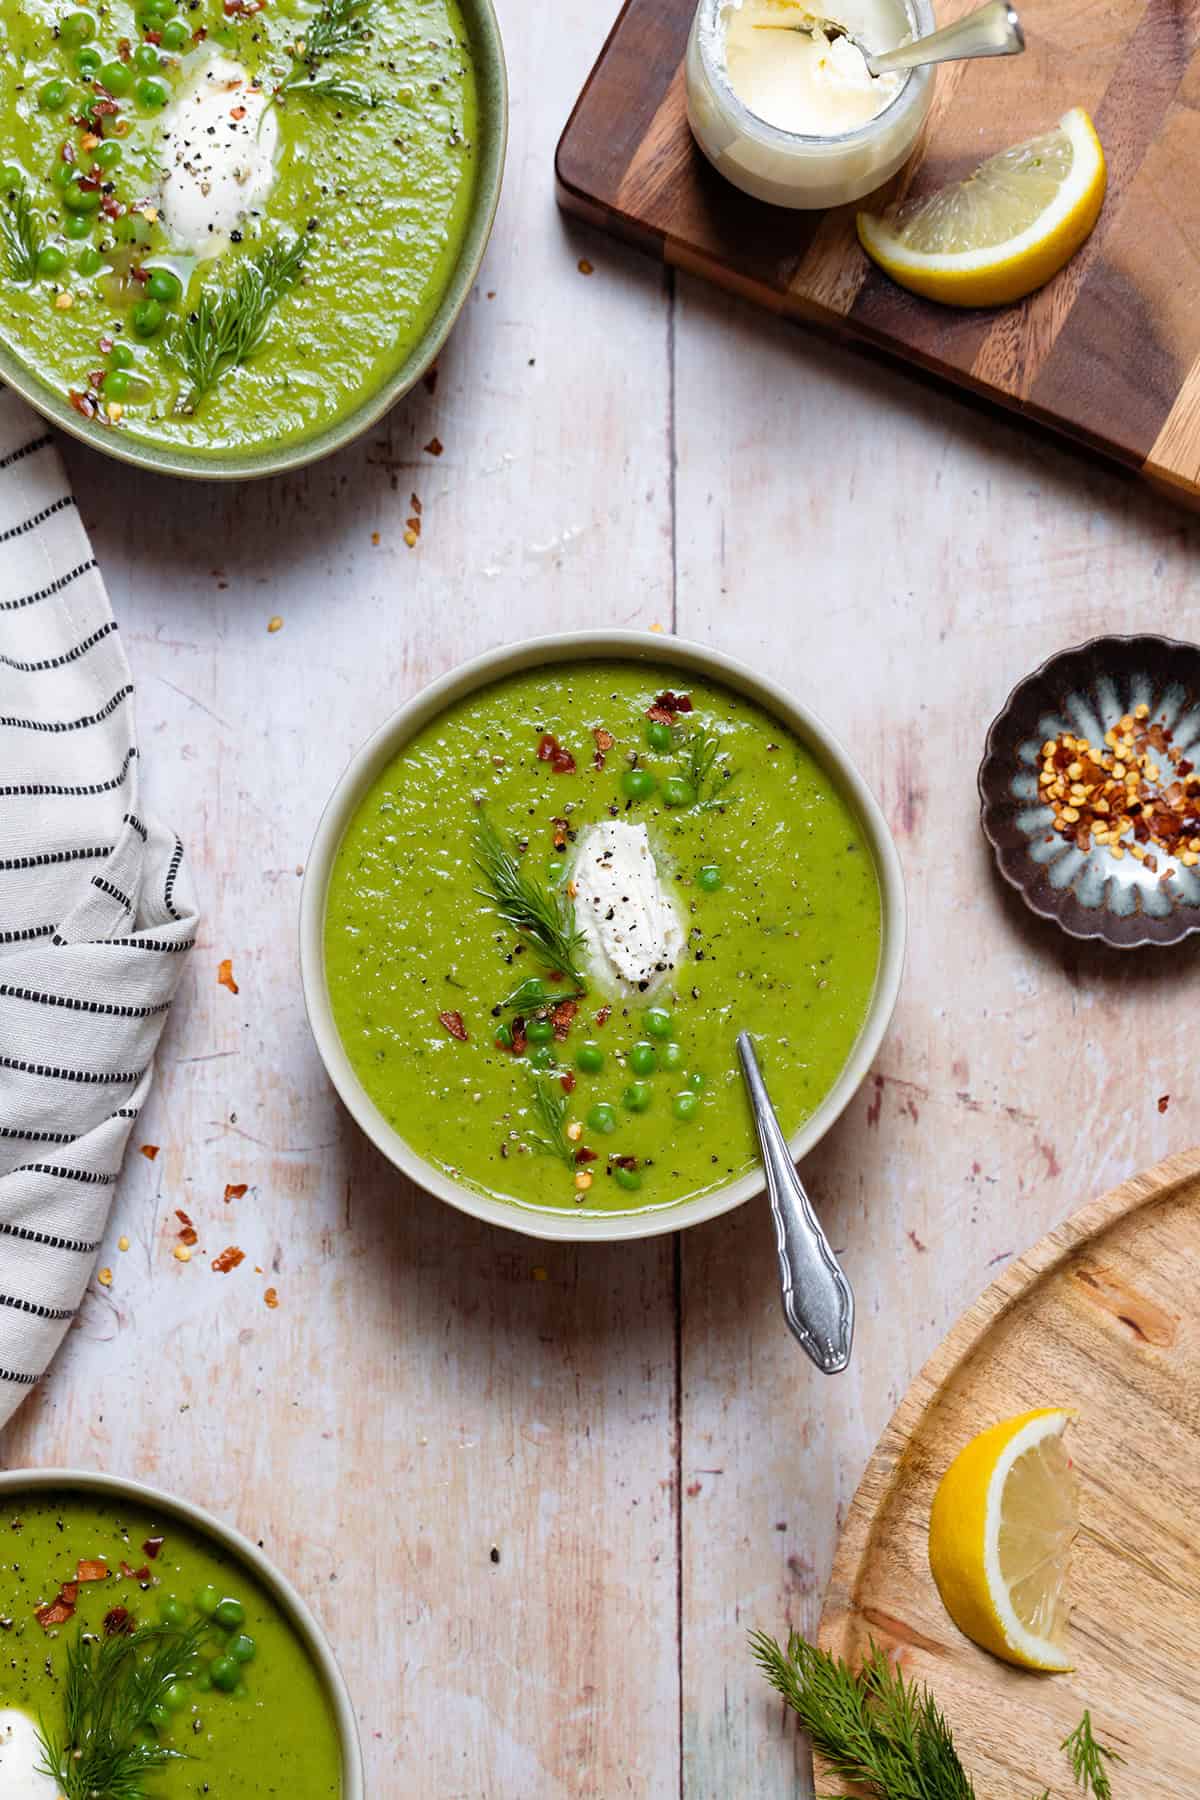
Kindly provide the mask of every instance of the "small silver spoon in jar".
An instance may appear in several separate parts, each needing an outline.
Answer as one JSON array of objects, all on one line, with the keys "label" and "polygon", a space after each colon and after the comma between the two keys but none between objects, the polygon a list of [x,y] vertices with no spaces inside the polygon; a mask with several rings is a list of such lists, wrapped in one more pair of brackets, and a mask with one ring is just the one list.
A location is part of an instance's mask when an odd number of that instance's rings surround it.
[{"label": "small silver spoon in jar", "polygon": [[826,1375],[844,1371],[850,1360],[854,1323],[853,1292],[824,1234],[797,1173],[765,1085],[750,1035],[741,1031],[736,1041],[758,1136],[776,1234],[783,1309],[787,1325],[815,1365]]},{"label": "small silver spoon in jar", "polygon": [[945,61],[1014,54],[1025,49],[1024,35],[1016,11],[1004,0],[990,0],[985,4],[943,28],[885,52],[872,52],[841,23],[802,8],[796,24],[760,24],[757,29],[796,30],[822,34],[829,39],[845,38],[859,50],[872,77]]}]

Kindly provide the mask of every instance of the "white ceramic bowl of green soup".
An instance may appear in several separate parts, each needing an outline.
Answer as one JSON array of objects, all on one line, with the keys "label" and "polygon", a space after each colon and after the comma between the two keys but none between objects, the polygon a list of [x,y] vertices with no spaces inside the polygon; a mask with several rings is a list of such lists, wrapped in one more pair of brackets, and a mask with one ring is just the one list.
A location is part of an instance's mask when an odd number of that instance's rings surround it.
[{"label": "white ceramic bowl of green soup", "polygon": [[339,1668],[311,1612],[294,1589],[249,1540],[200,1509],[135,1481],[84,1471],[50,1469],[0,1472],[0,1792],[27,1800],[125,1800],[134,1793],[148,1800],[192,1800],[192,1796],[286,1796],[288,1800],[363,1800],[365,1785],[354,1711]]},{"label": "white ceramic bowl of green soup", "polygon": [[348,766],[323,815],[307,865],[301,910],[302,971],[311,1027],[333,1084],[359,1125],[397,1167],[430,1192],[487,1221],[548,1239],[627,1239],[677,1229],[727,1212],[762,1189],[756,1142],[734,1047],[739,1030],[751,1032],[793,1155],[800,1159],[830,1128],[864,1078],[890,1020],[901,979],[906,912],[899,859],[882,813],[844,749],[812,712],[766,678],[704,647],[650,634],[588,631],[489,652],[434,683],[384,723]]},{"label": "white ceramic bowl of green soup", "polygon": [[0,0],[0,53],[7,73],[0,94],[0,377],[66,430],[126,461],[177,474],[236,479],[295,467],[334,450],[368,427],[430,367],[468,294],[484,252],[499,195],[507,125],[506,70],[492,0],[25,0]]}]

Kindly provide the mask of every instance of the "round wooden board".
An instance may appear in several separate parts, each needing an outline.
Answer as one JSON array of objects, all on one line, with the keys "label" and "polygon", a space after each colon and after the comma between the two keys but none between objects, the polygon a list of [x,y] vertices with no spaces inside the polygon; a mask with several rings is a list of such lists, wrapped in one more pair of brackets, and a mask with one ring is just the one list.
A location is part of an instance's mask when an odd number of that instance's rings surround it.
[{"label": "round wooden board", "polygon": [[[1079,1797],[1060,1743],[1089,1707],[1098,1738],[1124,1755],[1128,1767],[1113,1769],[1114,1800],[1172,1800],[1200,1792],[1200,1689],[1193,1673],[1200,1614],[1200,1148],[1176,1155],[1085,1207],[1004,1272],[964,1315],[907,1393],[870,1460],[840,1540],[818,1634],[823,1647],[856,1662],[872,1637],[936,1693],[981,1800]],[[1008,1415],[1049,1403],[1079,1408],[1069,1440],[1081,1481],[1082,1526],[1073,1554],[1070,1588],[1074,1673],[1049,1677],[1015,1670],[979,1650],[957,1631],[942,1606],[927,1565],[927,1525],[934,1488],[955,1454],[976,1431]]]}]

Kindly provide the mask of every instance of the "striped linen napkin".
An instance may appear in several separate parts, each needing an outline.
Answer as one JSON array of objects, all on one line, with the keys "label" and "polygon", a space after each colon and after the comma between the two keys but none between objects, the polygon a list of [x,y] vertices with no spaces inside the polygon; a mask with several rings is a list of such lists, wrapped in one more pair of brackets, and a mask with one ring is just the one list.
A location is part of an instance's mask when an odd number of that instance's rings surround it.
[{"label": "striped linen napkin", "polygon": [[129,1134],[149,1091],[155,1047],[197,929],[197,910],[179,839],[139,814],[132,682],[108,600],[50,434],[20,400],[0,388],[0,1425],[41,1377],[81,1303],[103,1232]]}]

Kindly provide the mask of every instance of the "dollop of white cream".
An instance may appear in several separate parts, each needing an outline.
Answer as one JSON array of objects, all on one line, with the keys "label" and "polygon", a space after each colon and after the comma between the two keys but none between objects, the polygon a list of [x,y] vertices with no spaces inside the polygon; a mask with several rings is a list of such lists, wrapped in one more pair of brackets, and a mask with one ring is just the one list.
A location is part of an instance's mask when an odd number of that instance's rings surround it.
[{"label": "dollop of white cream", "polygon": [[605,820],[589,828],[581,835],[574,871],[577,921],[586,938],[592,967],[598,979],[630,989],[647,990],[677,964],[686,936],[670,897],[659,876],[645,825]]},{"label": "dollop of white cream", "polygon": [[904,78],[894,73],[872,78],[861,50],[847,36],[828,37],[822,30],[796,28],[813,16],[793,0],[738,0],[726,10],[725,62],[731,85],[747,107],[760,118],[782,130],[805,135],[832,136],[855,130],[877,116],[893,100]]},{"label": "dollop of white cream", "polygon": [[0,1800],[55,1800],[60,1791],[58,1783],[40,1769],[43,1755],[34,1720],[18,1708],[0,1709]]},{"label": "dollop of white cream", "polygon": [[209,59],[180,90],[163,116],[158,199],[164,225],[175,247],[202,259],[220,254],[249,215],[262,211],[275,179],[274,161],[278,142],[277,118],[266,91],[251,84],[247,69],[232,59],[218,56]]}]

